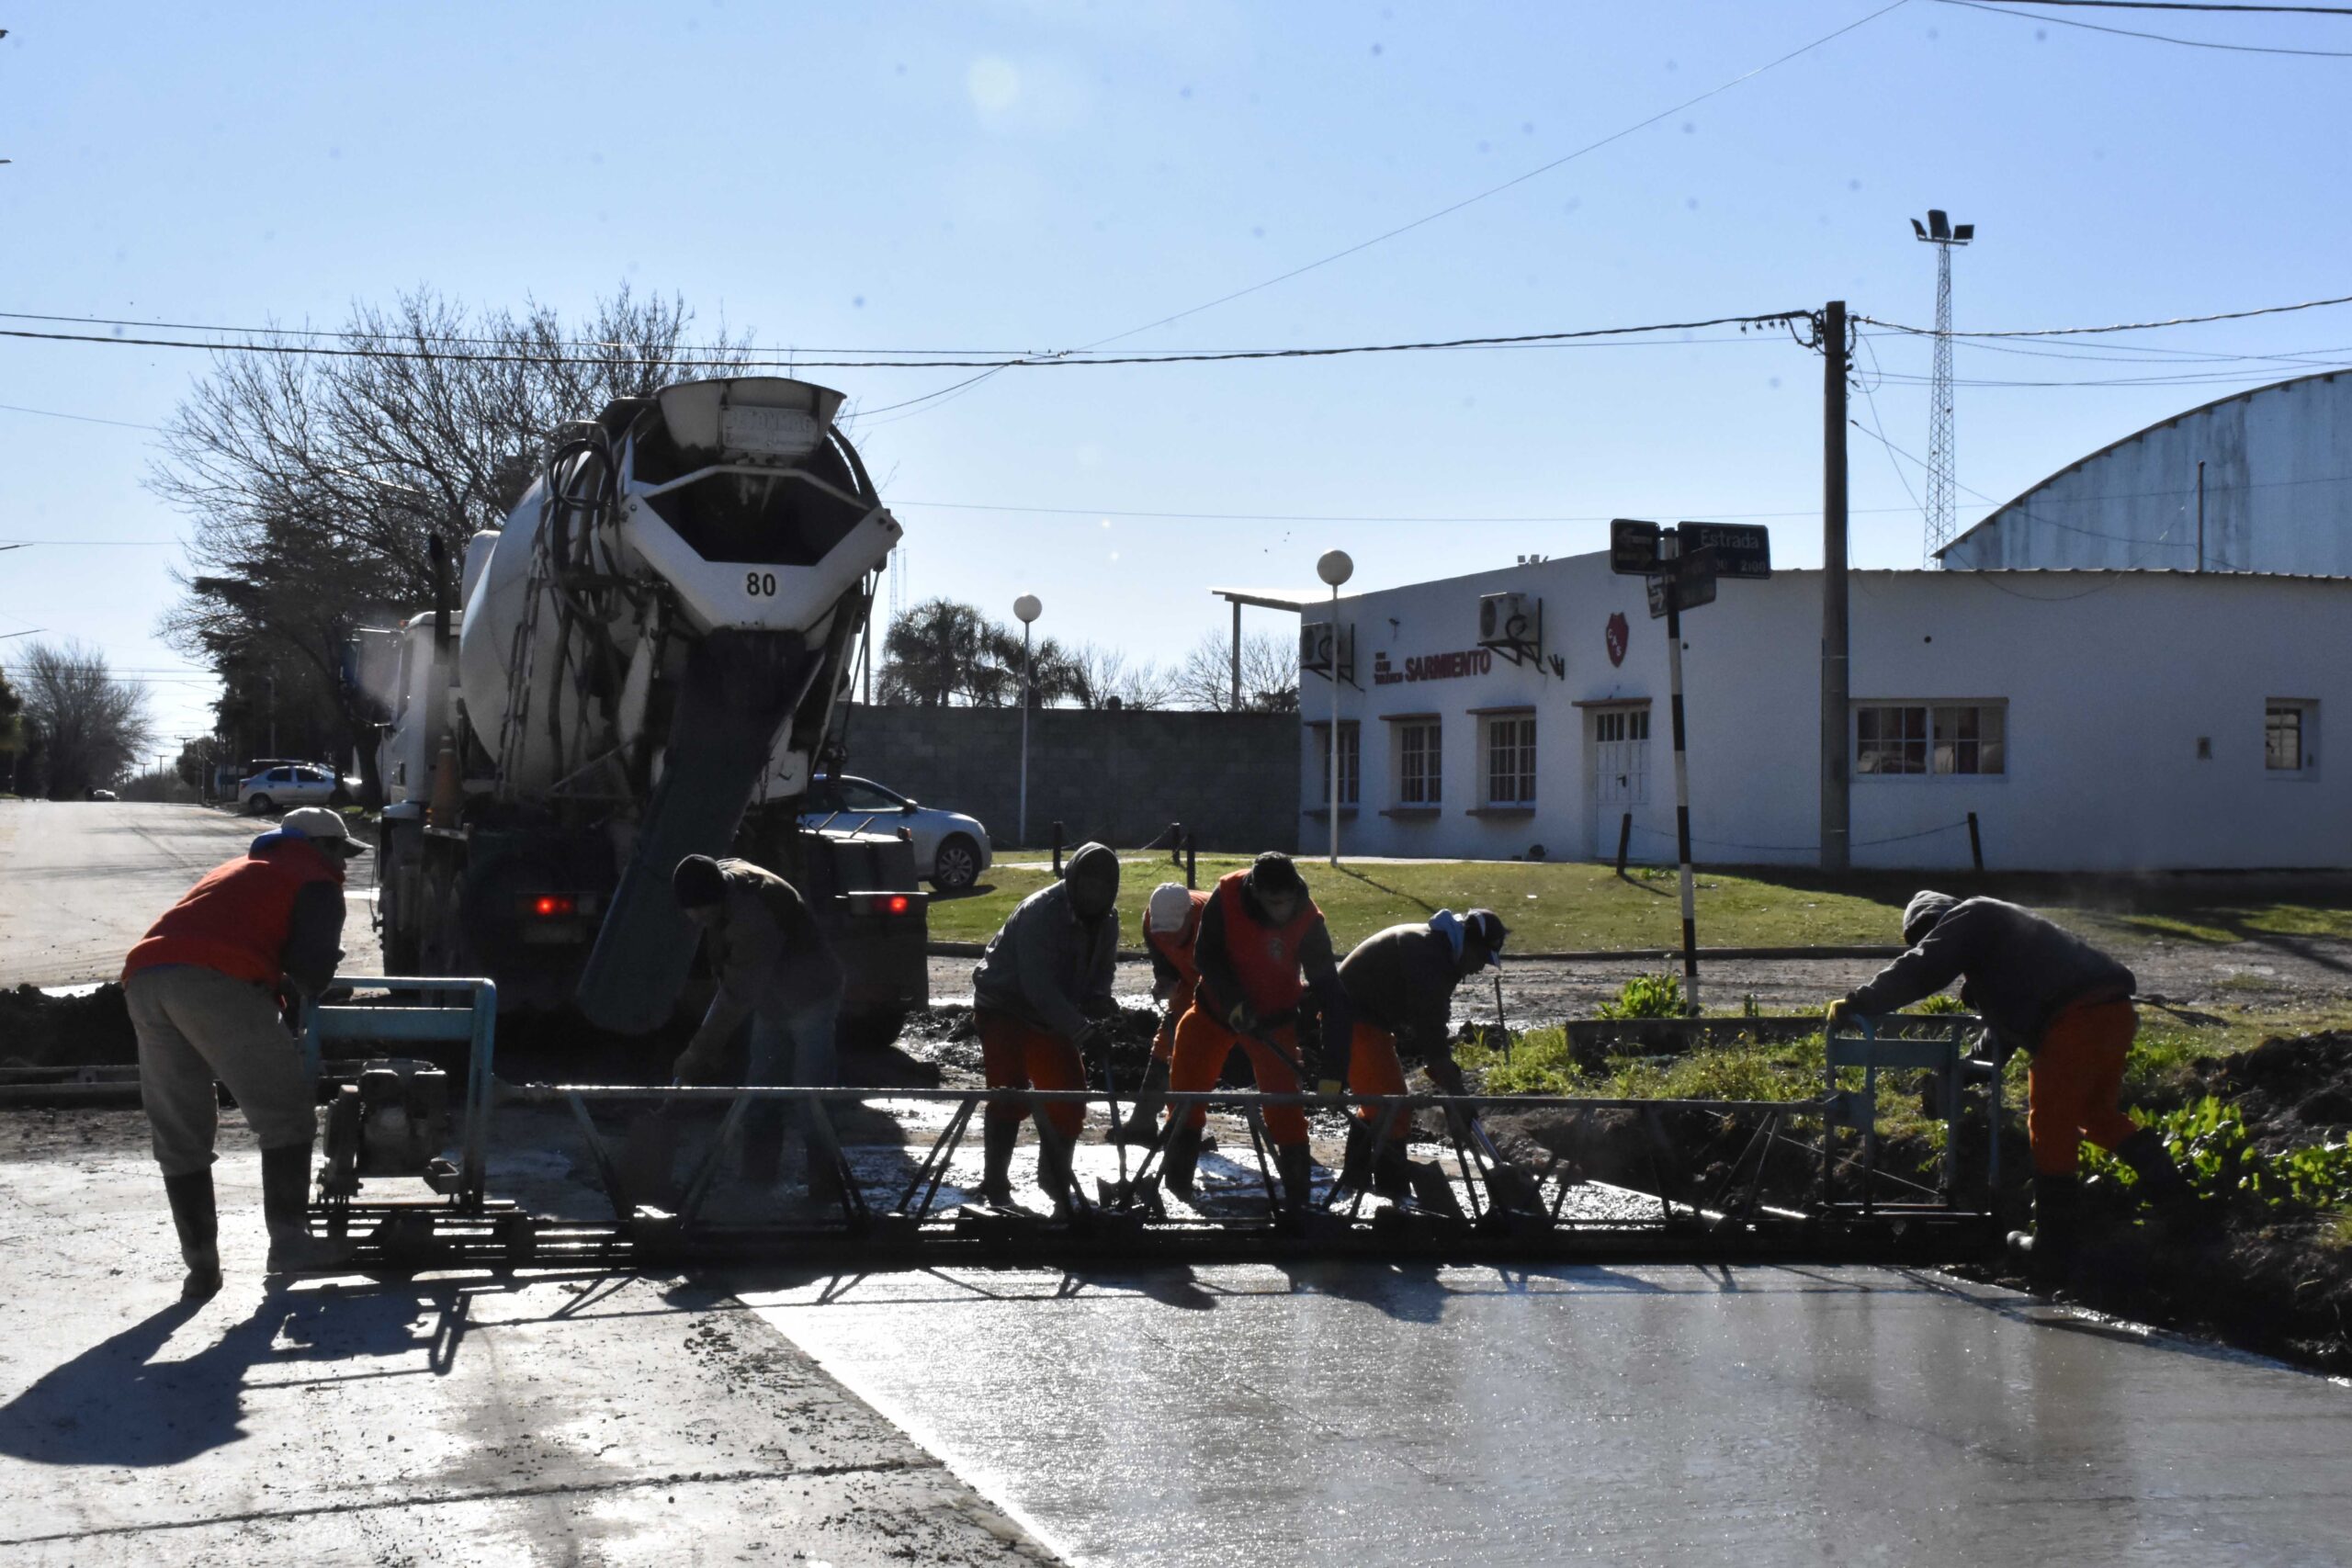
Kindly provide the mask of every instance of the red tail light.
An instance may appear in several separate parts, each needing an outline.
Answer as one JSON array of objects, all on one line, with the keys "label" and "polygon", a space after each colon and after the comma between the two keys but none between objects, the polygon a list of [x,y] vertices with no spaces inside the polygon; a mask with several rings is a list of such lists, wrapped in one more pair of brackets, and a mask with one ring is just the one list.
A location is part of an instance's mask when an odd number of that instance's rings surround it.
[{"label": "red tail light", "polygon": [[887,901],[886,907],[888,913],[896,915],[905,913],[912,907],[910,898],[903,894],[891,896]]},{"label": "red tail light", "polygon": [[572,916],[577,912],[576,899],[569,896],[556,895],[541,895],[532,901],[531,912],[541,918],[565,918]]}]

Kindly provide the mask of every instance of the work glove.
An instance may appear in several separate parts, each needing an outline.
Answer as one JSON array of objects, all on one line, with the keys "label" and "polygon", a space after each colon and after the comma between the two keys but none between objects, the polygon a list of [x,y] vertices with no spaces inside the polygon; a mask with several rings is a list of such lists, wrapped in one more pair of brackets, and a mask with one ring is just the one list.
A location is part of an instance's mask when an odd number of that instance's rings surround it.
[{"label": "work glove", "polygon": [[1227,1012],[1226,1021],[1229,1029],[1235,1033],[1255,1033],[1258,1029],[1258,1020],[1253,1010],[1245,1000],[1234,1004]]},{"label": "work glove", "polygon": [[1829,1003],[1826,1010],[1826,1026],[1832,1032],[1849,1032],[1858,1027],[1860,1016],[1850,1001],[1845,998],[1839,998]]}]

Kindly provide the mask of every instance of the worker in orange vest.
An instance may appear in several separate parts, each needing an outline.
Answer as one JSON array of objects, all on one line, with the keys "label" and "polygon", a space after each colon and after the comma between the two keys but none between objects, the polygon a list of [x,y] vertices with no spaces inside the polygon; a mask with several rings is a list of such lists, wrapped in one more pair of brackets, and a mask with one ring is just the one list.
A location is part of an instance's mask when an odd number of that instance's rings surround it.
[{"label": "worker in orange vest", "polygon": [[1161,884],[1151,893],[1143,919],[1142,932],[1154,974],[1153,998],[1165,1007],[1154,1042],[1151,1060],[1129,1116],[1106,1134],[1106,1142],[1148,1145],[1157,1134],[1159,1111],[1165,1103],[1178,1021],[1191,1007],[1200,978],[1194,950],[1210,895],[1171,881]]},{"label": "worker in orange vest", "polygon": [[[1260,855],[1250,868],[1222,877],[1203,910],[1193,953],[1199,976],[1193,1001],[1176,1026],[1169,1087],[1175,1093],[1211,1089],[1236,1045],[1247,1052],[1261,1092],[1294,1095],[1301,1090],[1298,1022],[1302,1005],[1310,998],[1321,1013],[1325,1040],[1344,1054],[1351,1025],[1328,928],[1289,856],[1270,852]],[[1267,1106],[1262,1118],[1275,1147],[1285,1202],[1294,1213],[1305,1207],[1313,1169],[1304,1110],[1294,1104]],[[1177,1115],[1164,1158],[1165,1179],[1170,1189],[1189,1199],[1205,1126],[1205,1107],[1195,1103]]]},{"label": "worker in orange vest", "polygon": [[267,1268],[274,1273],[334,1263],[343,1250],[308,1233],[308,1209],[316,1100],[301,1053],[281,1013],[281,990],[314,996],[329,985],[340,959],[345,863],[367,848],[351,838],[340,813],[315,806],[288,812],[278,828],[254,838],[246,854],[213,869],[160,918],[127,957],[123,974],[126,1004],[137,1039],[141,1094],[186,1267],[183,1299],[208,1299],[222,1287],[212,1171],[218,1119],[215,1080],[226,1085],[260,1145],[263,1209],[270,1241]]}]

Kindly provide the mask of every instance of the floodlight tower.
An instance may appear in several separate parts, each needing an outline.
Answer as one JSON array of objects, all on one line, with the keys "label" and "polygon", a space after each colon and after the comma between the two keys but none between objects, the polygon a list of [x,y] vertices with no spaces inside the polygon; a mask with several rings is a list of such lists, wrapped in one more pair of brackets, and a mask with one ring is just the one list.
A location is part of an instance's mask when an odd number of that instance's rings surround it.
[{"label": "floodlight tower", "polygon": [[1936,246],[1938,253],[1938,278],[1930,400],[1930,426],[1927,467],[1927,494],[1923,561],[1928,567],[1939,565],[1937,552],[1951,542],[1955,534],[1954,428],[1951,353],[1951,262],[1952,248],[1968,244],[1973,238],[1973,224],[1951,225],[1944,209],[1929,209],[1925,226],[1916,218],[1911,220],[1917,240]]}]

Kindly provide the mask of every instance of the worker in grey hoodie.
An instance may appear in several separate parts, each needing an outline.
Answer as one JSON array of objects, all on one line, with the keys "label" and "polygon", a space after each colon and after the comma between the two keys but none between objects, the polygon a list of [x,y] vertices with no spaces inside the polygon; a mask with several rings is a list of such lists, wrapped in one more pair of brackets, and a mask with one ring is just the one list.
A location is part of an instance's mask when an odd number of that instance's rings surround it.
[{"label": "worker in grey hoodie", "polygon": [[[1101,1021],[1117,1013],[1112,992],[1118,935],[1114,911],[1121,869],[1114,852],[1091,841],[1072,852],[1060,880],[1024,898],[989,942],[974,974],[975,1009],[988,1087],[999,1090],[1079,1090],[1086,1087],[1083,1050],[1093,1042]],[[1038,1183],[1060,1212],[1070,1202],[1071,1152],[1083,1124],[1083,1106],[1073,1101],[1038,1105],[1035,1118],[1040,1141]],[[1011,1093],[989,1100],[984,1118],[984,1198],[996,1204],[1011,1203],[1010,1163],[1027,1106]]]},{"label": "worker in grey hoodie", "polygon": [[2078,1234],[2080,1145],[2086,1138],[2129,1164],[2151,1201],[2176,1205],[2188,1195],[2186,1182],[2154,1130],[2138,1127],[2118,1104],[2128,1051],[2136,1033],[2135,977],[2127,967],[2047,919],[2016,905],[1987,897],[1961,898],[1923,889],[1906,906],[1902,932],[1909,951],[1828,1010],[1832,1027],[1846,1026],[1852,1017],[1889,1014],[1961,980],[1961,1000],[1993,1030],[1999,1061],[2019,1047],[2030,1052],[2028,1124],[2034,1171],[2034,1229],[2010,1236],[2041,1280],[2062,1277]]}]

